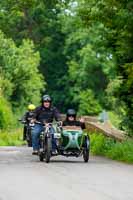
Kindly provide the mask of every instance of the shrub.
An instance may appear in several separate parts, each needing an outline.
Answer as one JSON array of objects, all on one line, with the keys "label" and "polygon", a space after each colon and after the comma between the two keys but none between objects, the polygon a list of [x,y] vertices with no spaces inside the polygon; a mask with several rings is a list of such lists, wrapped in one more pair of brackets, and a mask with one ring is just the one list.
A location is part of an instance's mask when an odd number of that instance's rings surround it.
[{"label": "shrub", "polygon": [[110,158],[115,160],[124,161],[129,163],[133,163],[133,141],[131,140],[126,140],[122,142],[115,141],[114,139],[110,138],[107,137],[102,134],[95,133],[91,133],[93,134],[90,134],[91,146],[91,152],[95,155],[101,155],[106,156]]},{"label": "shrub", "polygon": [[22,141],[22,129],[19,129],[11,132],[3,131],[0,132],[0,146],[19,146],[23,144],[26,144],[24,143],[26,142]]},{"label": "shrub", "polygon": [[102,155],[104,150],[105,138],[103,135],[99,134],[99,135],[95,133],[96,134],[92,134],[91,137],[91,152],[94,154],[98,155]]},{"label": "shrub", "polygon": [[11,108],[9,104],[4,97],[0,96],[0,129],[7,129],[13,127],[14,124],[13,115]]},{"label": "shrub", "polygon": [[119,143],[117,142],[114,146],[114,147],[109,150],[106,155],[112,159],[123,161],[130,162],[128,163],[133,163],[133,141],[125,141],[121,143]]}]

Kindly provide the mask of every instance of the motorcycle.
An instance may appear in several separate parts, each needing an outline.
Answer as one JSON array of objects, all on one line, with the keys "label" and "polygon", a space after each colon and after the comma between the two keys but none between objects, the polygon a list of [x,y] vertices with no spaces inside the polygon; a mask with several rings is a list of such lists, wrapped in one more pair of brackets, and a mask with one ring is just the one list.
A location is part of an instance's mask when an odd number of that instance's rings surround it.
[{"label": "motorcycle", "polygon": [[[40,151],[39,155],[40,161],[43,161],[45,158],[46,163],[49,163],[51,157],[60,155],[68,157],[73,156],[71,157],[76,157],[83,156],[84,162],[88,162],[89,158],[90,145],[90,141],[89,137],[87,133],[83,132],[81,128],[76,126],[66,126],[62,127],[61,124],[61,122],[57,122],[57,123],[53,125],[54,124],[48,123],[43,125],[44,127],[44,131],[41,132],[40,139]],[[52,149],[52,143],[53,137],[56,141],[56,153],[53,154]],[[52,135],[51,132],[51,127],[55,128],[54,129],[54,133]]]},{"label": "motorcycle", "polygon": [[28,146],[28,147],[32,147],[32,134],[31,133],[34,126],[34,123],[32,123],[32,118],[28,118],[28,122],[24,120],[18,120],[21,121],[22,124],[24,124],[24,128],[26,129],[26,139]]}]

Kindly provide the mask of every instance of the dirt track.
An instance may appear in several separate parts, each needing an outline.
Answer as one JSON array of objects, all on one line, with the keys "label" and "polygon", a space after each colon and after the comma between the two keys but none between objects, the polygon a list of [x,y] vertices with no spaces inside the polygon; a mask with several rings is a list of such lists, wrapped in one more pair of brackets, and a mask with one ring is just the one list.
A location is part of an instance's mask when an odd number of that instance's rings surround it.
[{"label": "dirt track", "polygon": [[89,200],[133,200],[133,166],[113,161],[99,157],[90,157],[90,160],[87,164],[83,162],[83,158],[71,158],[57,157],[52,159],[51,163],[47,164],[44,162],[39,162],[38,156],[31,156],[31,149],[24,147],[19,148],[11,147],[8,148],[0,148],[0,200],[80,200],[84,199]]}]

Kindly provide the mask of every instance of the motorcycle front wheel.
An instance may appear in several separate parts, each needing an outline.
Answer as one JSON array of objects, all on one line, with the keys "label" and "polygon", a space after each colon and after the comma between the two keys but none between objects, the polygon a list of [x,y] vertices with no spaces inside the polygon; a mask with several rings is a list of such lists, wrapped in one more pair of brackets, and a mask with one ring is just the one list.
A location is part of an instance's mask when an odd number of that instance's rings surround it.
[{"label": "motorcycle front wheel", "polygon": [[45,160],[47,164],[48,163],[50,162],[52,147],[52,140],[50,136],[48,139],[47,137],[46,144],[45,156]]}]

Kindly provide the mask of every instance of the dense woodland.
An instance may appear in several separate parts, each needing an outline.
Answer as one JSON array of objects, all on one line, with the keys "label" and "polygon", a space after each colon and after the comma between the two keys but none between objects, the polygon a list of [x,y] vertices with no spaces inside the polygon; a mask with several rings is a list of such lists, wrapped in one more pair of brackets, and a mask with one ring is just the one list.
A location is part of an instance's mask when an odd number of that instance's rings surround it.
[{"label": "dense woodland", "polygon": [[98,115],[103,109],[114,112],[120,119],[119,128],[126,130],[129,135],[133,135],[133,0],[37,0],[1,0],[0,3],[0,117],[0,128],[3,129],[14,126],[16,118],[23,113],[29,103],[39,104],[41,95],[47,93],[51,95],[54,103],[60,110],[61,112],[65,112],[68,107],[74,107],[80,115]]}]

